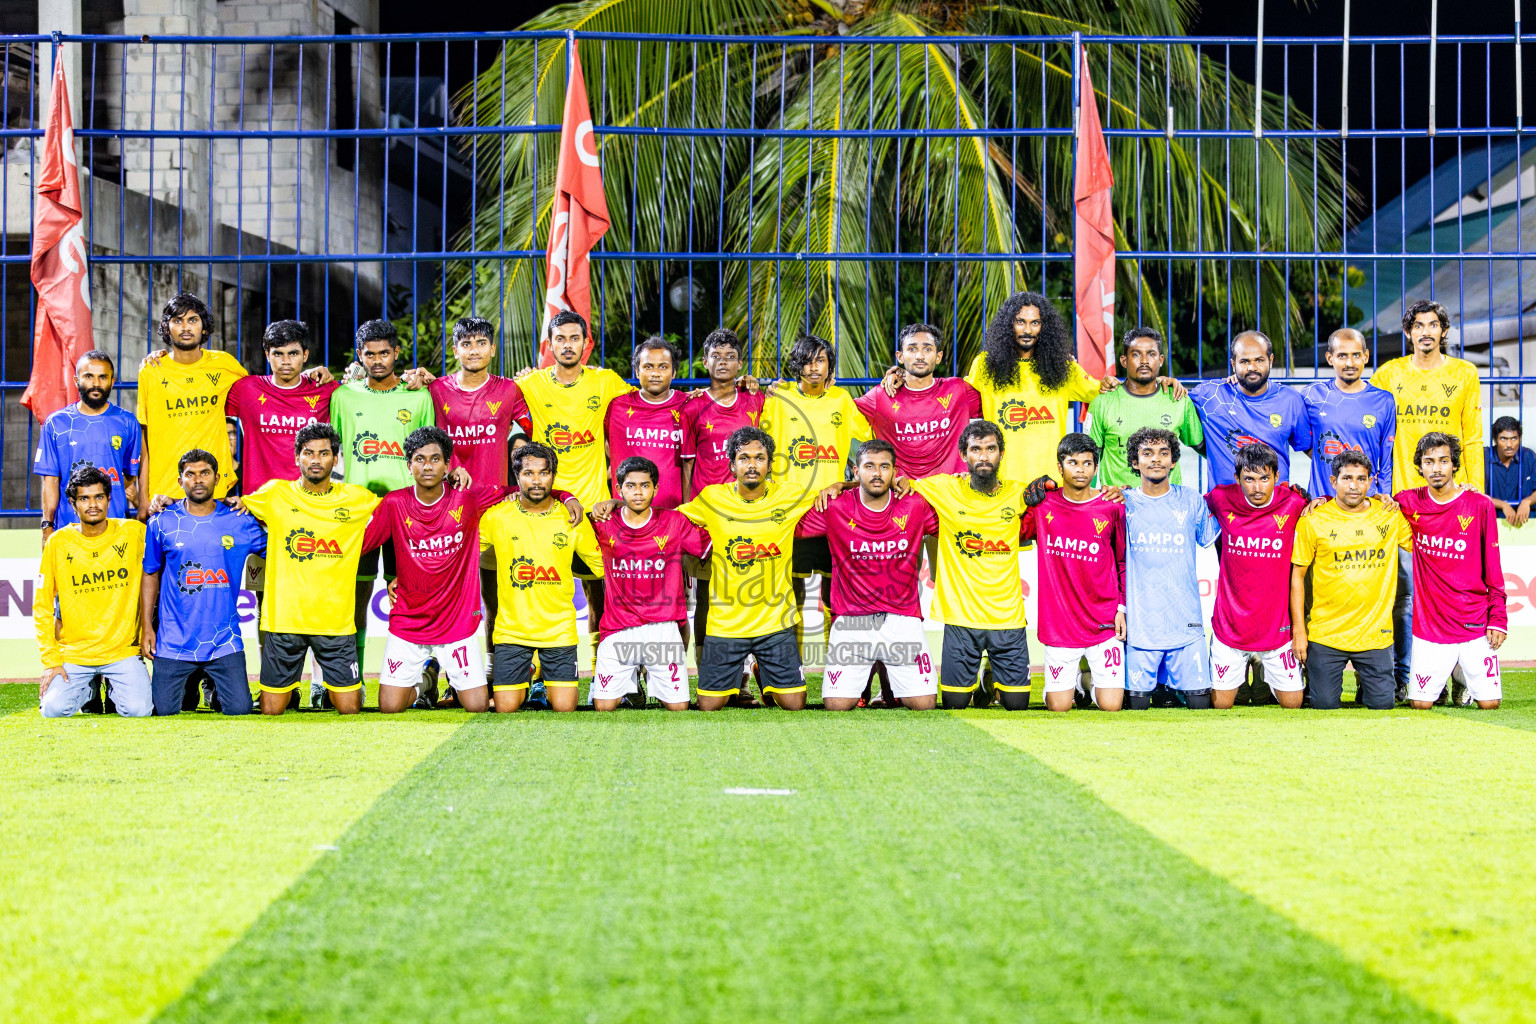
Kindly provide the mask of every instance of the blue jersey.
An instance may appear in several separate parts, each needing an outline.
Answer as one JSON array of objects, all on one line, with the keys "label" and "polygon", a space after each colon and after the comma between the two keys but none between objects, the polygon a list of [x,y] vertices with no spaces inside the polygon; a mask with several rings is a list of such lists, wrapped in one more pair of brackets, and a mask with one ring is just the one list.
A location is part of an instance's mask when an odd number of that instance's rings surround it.
[{"label": "blue jersey", "polygon": [[1200,415],[1212,480],[1211,487],[1235,483],[1235,457],[1239,448],[1260,441],[1275,449],[1279,456],[1279,482],[1288,481],[1290,450],[1309,451],[1313,446],[1306,405],[1297,390],[1271,381],[1263,395],[1250,396],[1237,385],[1222,381],[1208,381],[1188,393]]},{"label": "blue jersey", "polygon": [[107,515],[112,518],[127,518],[126,482],[139,474],[141,429],[133,414],[109,403],[99,415],[85,415],[73,403],[51,414],[43,425],[35,455],[33,472],[41,476],[52,476],[60,479],[60,498],[55,520],[56,528],[78,521],[64,491],[72,473],[87,466],[94,466],[105,471],[114,482]]},{"label": "blue jersey", "polygon": [[1334,496],[1330,465],[1333,457],[1346,450],[1360,451],[1370,458],[1374,471],[1370,494],[1391,494],[1394,442],[1396,426],[1396,401],[1392,392],[1367,386],[1354,393],[1340,392],[1335,379],[1312,384],[1301,393],[1307,408],[1313,444],[1311,475],[1309,489],[1312,496]]},{"label": "blue jersey", "polygon": [[155,656],[184,661],[209,661],[243,650],[237,604],[239,588],[247,555],[266,552],[266,530],[255,518],[219,505],[211,516],[189,515],[182,501],[176,501],[149,522],[146,536],[143,568],[146,573],[160,573],[159,614]]},{"label": "blue jersey", "polygon": [[1203,639],[1204,630],[1196,563],[1196,547],[1211,545],[1219,534],[1219,526],[1199,492],[1191,488],[1174,484],[1166,495],[1151,498],[1138,489],[1124,491],[1127,517],[1127,608],[1128,642],[1133,648],[1169,650]]}]

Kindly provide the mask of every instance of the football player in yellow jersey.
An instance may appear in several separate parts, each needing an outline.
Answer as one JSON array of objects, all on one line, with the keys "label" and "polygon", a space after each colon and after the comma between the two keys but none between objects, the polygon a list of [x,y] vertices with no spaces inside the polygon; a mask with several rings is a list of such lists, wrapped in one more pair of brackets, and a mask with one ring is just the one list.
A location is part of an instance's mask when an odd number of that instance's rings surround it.
[{"label": "football player in yellow jersey", "polygon": [[[1419,300],[1407,306],[1402,319],[1403,331],[1412,348],[1411,354],[1384,362],[1367,382],[1394,394],[1397,405],[1397,421],[1394,448],[1392,494],[1424,485],[1415,461],[1416,445],[1425,434],[1439,431],[1460,439],[1464,456],[1454,480],[1464,486],[1480,492],[1485,485],[1482,434],[1481,389],[1476,368],[1470,362],[1447,355],[1445,337],[1451,323],[1445,306],[1432,300]],[[1397,599],[1393,609],[1395,674],[1400,699],[1407,692],[1412,650],[1412,555],[1405,553],[1399,556]]]},{"label": "football player in yellow jersey", "polygon": [[135,520],[107,518],[113,483],[104,470],[90,465],[74,473],[64,491],[79,521],[53,532],[43,551],[33,613],[43,671],[40,680],[40,706],[43,717],[66,717],[78,713],[94,694],[93,679],[99,674],[107,681],[109,697],[122,717],[146,717],[154,710],[149,676],[140,657],[139,597],[146,528]]},{"label": "football player in yellow jersey", "polygon": [[355,645],[354,584],[368,518],[381,499],[362,485],[333,482],[331,475],[341,449],[341,435],[328,423],[312,423],[298,430],[294,440],[300,480],[275,479],[235,503],[262,521],[268,529],[266,593],[261,624],[267,635],[262,647],[260,694],[261,713],[279,716],[289,705],[291,693],[298,685],[307,651],[313,653],[336,711],[352,715],[361,710],[363,698],[362,678]]},{"label": "football player in yellow jersey", "polygon": [[939,518],[939,565],[933,611],[945,624],[939,688],[944,709],[969,707],[975,691],[982,653],[987,652],[1001,706],[1010,710],[1024,710],[1029,704],[1030,684],[1025,613],[1019,574],[1020,518],[1025,511],[1022,485],[999,474],[1005,451],[1003,433],[995,423],[973,419],[959,439],[969,473],[937,475],[909,482],[911,487],[928,500]]},{"label": "football player in yellow jersey", "polygon": [[[562,712],[575,711],[578,699],[577,644],[573,565],[580,560],[600,574],[604,567],[592,525],[584,518],[574,525],[568,519],[565,507],[555,500],[554,481],[559,468],[559,456],[550,446],[531,441],[516,448],[510,465],[518,493],[487,511],[480,521],[480,547],[495,554],[499,606],[493,634],[494,645],[492,677],[493,700],[496,712],[516,712],[528,695],[534,658],[537,654],[551,709]],[[595,633],[598,620],[589,603],[589,620]]]},{"label": "football player in yellow jersey", "polygon": [[760,428],[742,427],[731,434],[726,447],[735,482],[710,485],[677,510],[711,534],[708,633],[701,639],[697,687],[699,708],[708,712],[725,706],[740,690],[747,655],[756,656],[764,700],[791,711],[805,707],[806,691],[795,633],[799,620],[799,604],[794,600],[791,576],[794,533],[800,518],[813,507],[816,495],[769,479],[775,451],[774,438]]},{"label": "football player in yellow jersey", "polygon": [[205,302],[185,292],[171,299],[163,309],[159,330],[171,353],[168,361],[153,352],[140,367],[136,414],[143,433],[138,489],[140,522],[148,520],[150,500],[160,494],[176,499],[183,497],[177,467],[181,455],[194,447],[211,452],[226,470],[221,474],[214,497],[225,497],[234,481],[233,460],[225,417],[226,399],[232,384],[247,373],[233,354],[203,348],[211,330],[211,316]]},{"label": "football player in yellow jersey", "polygon": [[[1411,530],[1395,504],[1369,498],[1375,468],[1366,454],[1348,448],[1333,458],[1329,472],[1337,495],[1299,519],[1292,553],[1291,602],[1292,644],[1298,663],[1307,670],[1307,691],[1313,708],[1336,709],[1340,704],[1345,663],[1354,665],[1361,702],[1368,708],[1383,710],[1395,707],[1391,615],[1396,588],[1397,551],[1411,549]],[[1312,588],[1311,615],[1306,615],[1306,582],[1310,571]]]},{"label": "football player in yellow jersey", "polygon": [[[587,509],[611,497],[608,479],[607,452],[604,428],[609,404],[617,397],[637,390],[612,370],[583,364],[582,357],[587,345],[588,325],[581,315],[567,311],[554,315],[548,325],[549,346],[556,365],[540,370],[523,369],[515,376],[528,409],[529,421],[519,423],[532,440],[551,447],[561,462],[561,484]],[[595,640],[603,606],[602,568],[577,558],[571,571],[582,580],[589,607],[589,631]]]}]

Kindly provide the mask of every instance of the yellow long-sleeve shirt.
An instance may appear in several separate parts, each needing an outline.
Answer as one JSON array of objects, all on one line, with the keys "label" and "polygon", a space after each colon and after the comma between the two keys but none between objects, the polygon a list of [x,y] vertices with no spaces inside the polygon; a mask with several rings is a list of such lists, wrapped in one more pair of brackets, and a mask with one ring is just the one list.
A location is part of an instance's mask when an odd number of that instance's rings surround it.
[{"label": "yellow long-sleeve shirt", "polygon": [[[44,548],[34,600],[34,621],[42,665],[47,669],[69,664],[89,666],[104,665],[139,654],[139,602],[146,527],[135,520],[109,519],[104,533],[86,538],[77,522],[54,532]],[[55,597],[58,601],[60,622],[55,634]]]},{"label": "yellow long-sleeve shirt", "polygon": [[1468,361],[1446,356],[1442,365],[1430,370],[1418,370],[1409,356],[1386,361],[1368,381],[1371,385],[1393,393],[1398,407],[1392,488],[1394,493],[1424,485],[1414,462],[1415,448],[1424,434],[1438,430],[1459,438],[1462,444],[1461,465],[1455,480],[1481,493],[1484,487],[1484,457],[1480,383],[1476,368]]}]

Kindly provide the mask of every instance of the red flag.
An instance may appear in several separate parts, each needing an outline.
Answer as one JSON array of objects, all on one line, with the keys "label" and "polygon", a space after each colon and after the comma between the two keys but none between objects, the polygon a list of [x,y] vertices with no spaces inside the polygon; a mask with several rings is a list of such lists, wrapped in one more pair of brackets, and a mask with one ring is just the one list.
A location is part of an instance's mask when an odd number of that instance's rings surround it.
[{"label": "red flag", "polygon": [[[540,337],[539,366],[551,366],[554,360],[548,344],[548,322],[560,311],[574,311],[590,322],[590,268],[588,255],[608,229],[610,224],[580,57],[573,41],[569,40],[572,64],[565,105],[547,259],[546,311]],[[581,362],[588,360],[594,343],[590,329]]]},{"label": "red flag", "polygon": [[62,54],[56,52],[48,121],[44,137],[37,184],[31,255],[31,281],[37,293],[33,362],[29,385],[21,400],[41,423],[55,410],[79,399],[73,374],[76,360],[94,346],[92,337],[87,247],[82,228],[82,206],[73,137],[73,128]]},{"label": "red flag", "polygon": [[1113,364],[1115,261],[1114,223],[1111,199],[1113,176],[1090,75],[1086,49],[1082,49],[1077,159],[1074,193],[1075,211],[1075,298],[1077,361],[1091,376],[1102,377]]}]

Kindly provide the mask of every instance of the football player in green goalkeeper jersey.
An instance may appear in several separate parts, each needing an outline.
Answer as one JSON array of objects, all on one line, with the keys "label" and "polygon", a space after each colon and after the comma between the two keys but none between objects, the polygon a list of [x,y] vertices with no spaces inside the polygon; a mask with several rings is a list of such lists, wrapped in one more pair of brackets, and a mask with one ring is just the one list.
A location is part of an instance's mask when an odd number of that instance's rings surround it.
[{"label": "football player in green goalkeeper jersey", "polygon": [[[1136,487],[1140,479],[1127,463],[1126,444],[1131,435],[1143,427],[1172,431],[1181,443],[1197,451],[1203,451],[1203,433],[1197,410],[1193,402],[1184,397],[1181,389],[1168,390],[1160,386],[1162,368],[1165,361],[1162,338],[1157,331],[1147,327],[1135,327],[1126,332],[1120,346],[1119,362],[1126,374],[1123,387],[1100,395],[1089,405],[1090,421],[1088,433],[1103,452],[1098,477],[1099,486]],[[1175,466],[1171,479],[1172,485],[1180,483],[1180,470]]]}]

